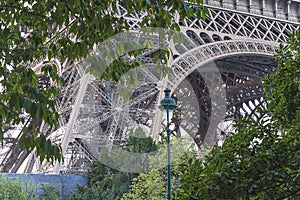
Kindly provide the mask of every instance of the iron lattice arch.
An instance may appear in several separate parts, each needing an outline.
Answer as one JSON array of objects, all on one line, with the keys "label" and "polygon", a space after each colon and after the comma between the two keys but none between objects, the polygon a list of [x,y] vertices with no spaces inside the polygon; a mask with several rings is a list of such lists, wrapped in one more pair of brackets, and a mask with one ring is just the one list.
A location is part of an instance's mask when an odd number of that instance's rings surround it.
[{"label": "iron lattice arch", "polygon": [[[47,163],[39,163],[34,151],[28,152],[18,147],[18,140],[14,133],[19,127],[8,127],[5,133],[7,138],[4,142],[4,147],[1,151],[0,164],[2,171],[10,172],[61,173],[84,173],[92,161],[98,158],[101,148],[106,148],[115,145],[122,145],[126,139],[128,131],[132,128],[140,126],[156,139],[162,130],[162,116],[158,109],[158,104],[162,98],[164,87],[172,87],[173,97],[177,100],[179,107],[173,119],[175,126],[174,134],[179,136],[185,132],[190,134],[198,145],[215,141],[215,137],[222,137],[226,132],[220,124],[233,120],[238,115],[247,113],[255,120],[261,117],[256,110],[257,106],[265,107],[264,97],[261,85],[261,78],[267,74],[275,71],[276,63],[273,57],[275,50],[280,42],[286,42],[290,33],[299,27],[298,16],[294,11],[300,4],[294,1],[288,1],[286,9],[282,9],[282,1],[220,1],[214,0],[205,2],[210,14],[205,20],[199,20],[194,17],[187,19],[178,19],[181,26],[181,31],[185,36],[184,42],[171,47],[173,58],[171,65],[173,73],[167,80],[162,78],[155,68],[154,55],[159,49],[146,50],[138,59],[144,61],[145,65],[138,73],[139,85],[132,90],[132,99],[127,101],[119,93],[121,85],[114,85],[107,81],[99,81],[93,76],[86,73],[86,68],[83,63],[54,60],[59,67],[59,74],[65,79],[66,83],[61,89],[63,94],[59,97],[60,126],[55,130],[48,130],[47,136],[64,147],[65,162],[54,167]],[[126,10],[118,4],[117,15],[128,20],[131,30],[139,30],[139,23],[146,13],[139,13],[128,15]],[[224,117],[221,118],[215,114],[216,109],[224,110]],[[212,97],[220,90],[225,91],[218,100]],[[47,87],[48,82],[41,77],[41,87]],[[42,64],[37,64],[32,67],[37,71]],[[208,69],[213,65],[217,71],[203,70]],[[132,33],[132,39],[137,38],[136,34]],[[258,2],[264,2],[265,8]]]},{"label": "iron lattice arch", "polygon": [[[261,84],[261,78],[270,73],[273,73],[276,69],[277,64],[274,58],[267,56],[245,55],[241,55],[237,56],[231,56],[215,60],[214,62],[206,64],[207,69],[211,65],[215,65],[218,69],[218,71],[210,72],[202,72],[197,69],[187,75],[183,82],[184,85],[179,84],[174,91],[174,98],[176,98],[181,116],[185,116],[179,120],[179,118],[172,119],[183,129],[193,137],[198,146],[201,146],[205,141],[205,137],[208,142],[217,142],[219,136],[208,131],[209,126],[214,127],[210,130],[216,133],[221,132],[224,134],[231,134],[226,132],[227,130],[218,130],[220,124],[225,121],[232,121],[239,115],[249,114],[249,118],[256,120],[260,119],[262,117],[259,112],[256,111],[258,107],[264,109],[266,105],[264,98],[263,90]],[[217,103],[213,105],[209,92],[216,88],[209,88],[205,80],[209,79],[217,85],[221,85],[225,91],[225,96],[219,96],[219,98],[225,98],[226,110],[224,118],[221,121],[219,118],[219,124],[210,124],[212,118],[220,114],[218,111],[222,111]],[[196,94],[197,99],[193,99],[192,94]],[[215,112],[211,111],[214,106]],[[193,113],[194,110],[198,110],[198,112]],[[214,138],[206,138],[207,137],[216,137]]]}]

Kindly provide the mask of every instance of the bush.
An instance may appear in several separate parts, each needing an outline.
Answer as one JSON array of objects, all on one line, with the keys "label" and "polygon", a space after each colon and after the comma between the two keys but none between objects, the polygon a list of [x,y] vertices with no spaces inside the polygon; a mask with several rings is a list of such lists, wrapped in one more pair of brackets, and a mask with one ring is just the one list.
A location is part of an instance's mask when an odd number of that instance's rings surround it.
[{"label": "bush", "polygon": [[58,189],[54,186],[50,185],[42,184],[42,189],[44,192],[42,196],[42,200],[57,200],[61,199],[59,197],[59,193]]},{"label": "bush", "polygon": [[0,199],[3,200],[34,200],[38,199],[38,197],[35,190],[30,182],[24,183],[22,184],[20,180],[16,179],[15,180],[3,177],[4,176],[0,175]]},{"label": "bush", "polygon": [[114,194],[112,191],[108,190],[109,191],[104,191],[103,189],[96,186],[87,187],[83,187],[79,186],[74,192],[74,193],[65,197],[66,200],[97,200],[113,200],[114,198]]}]

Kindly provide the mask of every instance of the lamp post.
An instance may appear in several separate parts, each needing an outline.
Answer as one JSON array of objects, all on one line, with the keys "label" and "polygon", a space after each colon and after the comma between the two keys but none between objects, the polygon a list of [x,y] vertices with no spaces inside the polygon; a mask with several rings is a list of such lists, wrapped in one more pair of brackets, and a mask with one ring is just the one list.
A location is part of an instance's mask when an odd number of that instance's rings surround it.
[{"label": "lamp post", "polygon": [[165,98],[161,100],[160,110],[161,109],[166,114],[167,126],[167,166],[168,190],[168,194],[167,199],[170,200],[171,198],[171,170],[170,147],[170,134],[171,132],[169,127],[170,125],[170,121],[172,118],[173,111],[176,109],[176,101],[170,96],[171,90],[167,88],[164,90],[165,96]]}]

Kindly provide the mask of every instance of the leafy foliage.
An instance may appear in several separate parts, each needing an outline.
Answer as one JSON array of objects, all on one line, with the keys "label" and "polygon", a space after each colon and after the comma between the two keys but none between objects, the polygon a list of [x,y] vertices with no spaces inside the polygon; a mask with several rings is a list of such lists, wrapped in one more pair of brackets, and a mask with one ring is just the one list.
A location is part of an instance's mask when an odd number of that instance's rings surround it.
[{"label": "leafy foliage", "polygon": [[44,200],[57,200],[61,199],[59,193],[58,189],[54,186],[52,185],[42,184],[42,185],[41,189],[43,190],[43,194],[41,199]]},{"label": "leafy foliage", "polygon": [[140,126],[133,131],[134,130],[130,130],[128,139],[126,140],[125,149],[127,151],[137,153],[146,153],[151,152],[157,150],[157,146],[151,137],[146,137],[146,136],[142,128]]},{"label": "leafy foliage", "polygon": [[[133,178],[137,177],[137,173],[132,173],[122,172],[104,165],[99,161],[94,161],[87,173],[88,183],[89,187],[85,189],[81,188],[80,192],[79,190],[80,195],[98,195],[96,199],[120,199],[124,193],[129,191],[129,187]],[[157,145],[154,142],[151,137],[146,137],[144,132],[142,128],[139,127],[134,130],[130,131],[129,137],[126,142],[124,149],[127,151],[134,153],[145,153],[154,151],[157,149]],[[131,162],[127,158],[123,158],[124,162]],[[145,163],[147,158],[145,157]]]},{"label": "leafy foliage", "polygon": [[297,31],[291,35],[287,45],[282,45],[277,52],[276,57],[279,63],[276,73],[268,75],[264,80],[263,86],[267,97],[268,105],[263,118],[259,121],[247,120],[245,117],[236,123],[236,133],[226,139],[222,147],[215,147],[204,160],[197,159],[184,166],[181,172],[183,175],[180,179],[181,185],[176,194],[176,199],[300,199],[300,155],[300,123],[299,111],[300,107],[300,81],[299,77],[300,73],[300,59],[299,52],[300,31]]},{"label": "leafy foliage", "polygon": [[24,184],[26,183],[22,184],[18,179],[15,180],[3,177],[4,176],[0,175],[0,199],[3,200],[21,200],[19,199],[26,200],[33,200],[38,199],[36,192],[32,186],[31,187],[30,183]]},{"label": "leafy foliage", "polygon": [[103,189],[96,186],[91,186],[93,187],[78,187],[72,194],[65,197],[64,198],[64,199],[69,200],[91,200],[95,199],[100,200],[113,200],[114,198],[114,191],[110,190],[103,190]]},{"label": "leafy foliage", "polygon": [[162,200],[166,199],[167,190],[166,187],[166,175],[165,173],[163,177],[161,173],[161,172],[157,170],[155,170],[147,173],[143,173],[139,174],[139,176],[133,180],[131,187],[130,192],[123,194],[125,195],[121,198],[124,200],[137,199],[153,199]]},{"label": "leafy foliage", "polygon": [[299,130],[300,112],[300,54],[300,32],[299,30],[292,33],[286,45],[281,45],[280,48],[276,52],[276,58],[279,64],[275,74],[267,76],[264,80],[263,85],[265,89],[265,92],[269,101],[268,106],[268,110],[271,112],[272,120],[277,123],[281,125],[281,128],[286,129],[295,127]]},{"label": "leafy foliage", "polygon": [[[46,140],[45,133],[39,131],[41,124],[46,124],[50,129],[58,125],[59,121],[57,110],[57,97],[60,92],[58,84],[62,84],[62,79],[58,76],[58,66],[52,62],[56,60],[70,62],[84,58],[95,45],[116,34],[129,29],[129,22],[124,18],[115,15],[118,2],[127,10],[128,15],[144,11],[149,14],[141,21],[141,27],[148,26],[179,30],[178,22],[172,17],[177,13],[182,17],[194,15],[201,17],[205,16],[206,11],[198,6],[189,7],[188,2],[179,0],[166,1],[148,0],[125,0],[120,2],[112,0],[103,1],[99,0],[78,1],[52,1],[36,0],[20,1],[8,0],[0,3],[1,12],[0,17],[0,54],[1,58],[0,71],[1,92],[0,97],[0,139],[5,138],[4,126],[9,124],[24,125],[21,134],[20,146],[30,150],[36,148],[41,161],[54,159],[61,160],[61,153],[60,148],[52,144],[50,140]],[[102,78],[117,80],[120,75],[133,66],[113,64]],[[42,89],[39,84],[39,77],[44,77],[54,84]],[[198,5],[202,4],[203,0],[190,0],[189,2]],[[132,55],[138,55],[138,51],[134,51]],[[43,66],[41,71],[39,66]]]},{"label": "leafy foliage", "polygon": [[[130,191],[123,195],[122,199],[126,200],[133,199],[153,199],[162,200],[167,198],[167,186],[166,149],[166,143],[162,143],[159,147],[159,157],[153,157],[149,159],[152,161],[152,165],[157,165],[162,167],[160,169],[156,169],[146,173],[140,173],[138,177],[134,178],[130,187]],[[179,178],[181,175],[181,168],[183,163],[187,163],[189,159],[190,160],[194,159],[196,155],[193,149],[188,148],[188,145],[191,144],[188,138],[173,138],[171,142],[172,148],[171,156],[172,164],[171,162],[172,178],[172,192],[174,193],[180,185]]]}]

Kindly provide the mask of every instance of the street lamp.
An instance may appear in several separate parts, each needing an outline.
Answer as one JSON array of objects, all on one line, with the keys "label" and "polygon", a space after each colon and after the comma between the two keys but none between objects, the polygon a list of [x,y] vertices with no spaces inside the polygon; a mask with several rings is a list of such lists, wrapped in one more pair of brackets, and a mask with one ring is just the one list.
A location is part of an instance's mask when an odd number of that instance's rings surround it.
[{"label": "street lamp", "polygon": [[170,151],[170,134],[171,132],[169,127],[170,125],[170,121],[172,118],[173,111],[176,109],[176,101],[170,96],[171,90],[167,88],[164,90],[165,96],[165,98],[161,100],[161,103],[160,108],[164,113],[166,117],[167,123],[167,165],[168,191],[168,198],[166,199],[170,200],[171,198],[171,178]]}]

